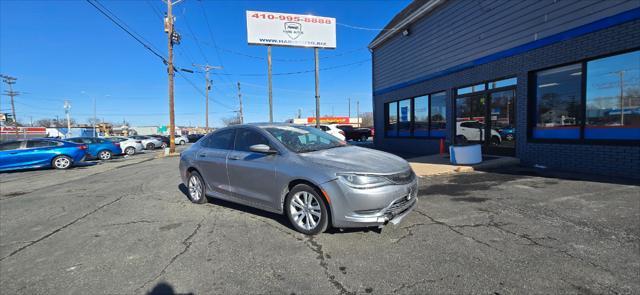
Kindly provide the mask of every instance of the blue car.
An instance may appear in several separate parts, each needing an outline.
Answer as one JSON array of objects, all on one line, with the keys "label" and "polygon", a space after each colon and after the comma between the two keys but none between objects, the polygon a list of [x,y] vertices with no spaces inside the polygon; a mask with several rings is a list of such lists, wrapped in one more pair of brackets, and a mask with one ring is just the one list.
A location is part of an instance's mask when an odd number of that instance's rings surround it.
[{"label": "blue car", "polygon": [[65,140],[76,143],[88,145],[87,151],[90,158],[98,159],[103,160],[108,160],[112,159],[113,155],[119,155],[123,153],[119,145],[119,143],[115,143],[108,140],[102,138],[90,137],[78,137],[74,138],[70,138]]},{"label": "blue car", "polygon": [[56,139],[40,138],[10,141],[0,143],[0,171],[5,171],[34,168],[52,167],[58,169],[66,169],[83,160],[86,155],[87,146],[64,141]]}]

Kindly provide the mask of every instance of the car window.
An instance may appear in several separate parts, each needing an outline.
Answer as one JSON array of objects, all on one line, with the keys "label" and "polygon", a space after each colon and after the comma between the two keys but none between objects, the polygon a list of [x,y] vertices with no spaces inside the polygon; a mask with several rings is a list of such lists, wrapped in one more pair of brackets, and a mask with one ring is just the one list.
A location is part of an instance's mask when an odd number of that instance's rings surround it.
[{"label": "car window", "polygon": [[472,123],[468,122],[464,122],[459,125],[462,127],[469,128],[473,128]]},{"label": "car window", "polygon": [[320,129],[324,131],[327,131],[329,128],[326,126],[320,126]]},{"label": "car window", "polygon": [[70,138],[72,139],[68,139],[66,140],[72,142],[77,143],[83,143],[83,142],[82,138]]},{"label": "car window", "polygon": [[245,128],[240,128],[236,133],[235,139],[234,150],[239,151],[250,152],[250,146],[260,144],[270,145],[268,139],[257,131]]},{"label": "car window", "polygon": [[0,151],[13,150],[19,149],[21,145],[21,141],[9,141],[11,142],[0,143]]},{"label": "car window", "polygon": [[219,149],[232,149],[233,145],[233,142],[235,131],[234,129],[228,129],[230,130],[225,130],[214,133],[210,136],[203,142],[203,146],[210,148]]},{"label": "car window", "polygon": [[61,145],[59,142],[47,140],[28,140],[26,146],[26,148],[32,148],[45,147],[49,147]]},{"label": "car window", "polygon": [[105,143],[106,141],[106,140],[99,138],[93,138],[92,140],[97,143]]},{"label": "car window", "polygon": [[275,125],[262,127],[290,150],[297,153],[303,153],[339,147],[346,146],[346,143],[314,127],[304,126],[290,126],[286,125],[282,126]]}]

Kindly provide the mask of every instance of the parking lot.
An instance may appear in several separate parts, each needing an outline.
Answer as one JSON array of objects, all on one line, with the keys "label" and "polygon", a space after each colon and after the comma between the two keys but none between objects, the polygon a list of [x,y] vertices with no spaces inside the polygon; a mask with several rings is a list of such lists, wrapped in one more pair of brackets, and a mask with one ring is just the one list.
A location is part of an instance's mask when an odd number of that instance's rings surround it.
[{"label": "parking lot", "polygon": [[478,172],[421,179],[418,207],[399,225],[378,229],[331,230],[314,238],[294,232],[285,217],[214,199],[205,205],[193,205],[188,200],[178,174],[178,157],[162,158],[150,153],[62,171],[44,170],[0,174],[0,284],[5,294],[71,293],[76,294],[186,293],[201,294],[221,293],[338,294],[529,293],[632,294],[640,291],[640,189],[635,185],[540,176],[522,167],[490,172]]}]

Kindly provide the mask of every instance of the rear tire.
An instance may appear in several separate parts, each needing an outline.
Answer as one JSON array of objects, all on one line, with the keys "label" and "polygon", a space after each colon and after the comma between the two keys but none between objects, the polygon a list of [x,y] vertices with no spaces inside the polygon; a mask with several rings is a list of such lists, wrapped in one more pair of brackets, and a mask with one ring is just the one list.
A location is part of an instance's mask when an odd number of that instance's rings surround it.
[{"label": "rear tire", "polygon": [[318,192],[316,189],[306,184],[298,184],[289,192],[285,201],[285,213],[293,226],[298,232],[308,235],[315,235],[323,232],[327,229],[329,222],[328,208],[323,197]]},{"label": "rear tire", "polygon": [[153,143],[149,143],[146,145],[146,149],[149,150],[153,150],[155,149],[155,145]]},{"label": "rear tire", "polygon": [[112,152],[108,150],[102,150],[98,152],[98,159],[103,160],[103,161],[110,160],[112,157]]},{"label": "rear tire", "polygon": [[202,204],[207,202],[205,185],[204,181],[201,176],[197,171],[192,171],[189,175],[187,183],[188,195],[189,198],[192,203]]},{"label": "rear tire", "polygon": [[167,143],[163,142],[161,145],[161,146],[163,149],[167,147]]},{"label": "rear tire", "polygon": [[52,166],[56,169],[63,170],[67,169],[71,166],[73,162],[71,158],[67,156],[63,155],[59,155],[59,156],[54,157],[52,161]]},{"label": "rear tire", "polygon": [[125,154],[129,155],[130,156],[134,155],[135,153],[135,148],[133,147],[127,147],[125,150]]},{"label": "rear tire", "polygon": [[360,137],[360,141],[365,142],[367,141],[368,137],[365,135],[363,135]]},{"label": "rear tire", "polygon": [[179,145],[184,145],[185,143],[185,141],[180,141]]}]

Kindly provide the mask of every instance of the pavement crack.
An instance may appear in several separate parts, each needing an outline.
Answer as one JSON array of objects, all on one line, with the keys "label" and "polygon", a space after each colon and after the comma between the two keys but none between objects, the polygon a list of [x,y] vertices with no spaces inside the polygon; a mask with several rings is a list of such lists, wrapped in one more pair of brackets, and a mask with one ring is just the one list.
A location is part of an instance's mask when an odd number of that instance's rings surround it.
[{"label": "pavement crack", "polygon": [[437,282],[437,280],[429,279],[423,279],[411,283],[405,284],[403,284],[399,287],[391,291],[393,292],[390,293],[396,293],[404,289],[410,289],[420,284],[425,283],[432,283]]},{"label": "pavement crack", "polygon": [[105,227],[115,226],[128,225],[142,223],[156,223],[159,221],[141,220],[136,220],[134,221],[125,222],[121,223],[117,223],[109,224],[105,225]]},{"label": "pavement crack", "polygon": [[462,232],[458,230],[457,231],[457,226],[447,224],[447,223],[437,220],[433,218],[425,213],[421,211],[416,209],[414,211],[423,216],[427,218],[432,222],[446,227],[453,232],[465,238],[470,239],[475,242],[486,246],[497,251],[502,252],[504,252],[502,250],[497,248],[486,242],[480,240],[472,236],[466,235]]},{"label": "pavement crack", "polygon": [[410,237],[414,235],[413,230],[414,228],[425,225],[430,225],[435,224],[437,223],[417,223],[404,227],[400,228],[406,230],[406,233],[400,237],[396,240],[391,243],[394,244],[395,244],[406,238]]},{"label": "pavement crack", "polygon": [[355,292],[350,292],[340,281],[336,280],[335,276],[329,272],[328,264],[326,260],[327,259],[322,246],[319,242],[317,242],[313,236],[309,236],[305,243],[309,249],[319,255],[315,258],[319,261],[320,266],[322,267],[329,282],[338,290],[339,294],[355,294]]},{"label": "pavement crack", "polygon": [[8,255],[4,257],[0,258],[0,262],[1,261],[9,257],[13,256],[30,247],[50,237],[68,227],[89,216],[99,211],[104,208],[113,204],[119,201],[126,196],[120,196],[114,200],[104,204],[93,210],[81,216],[66,224],[43,236],[15,250]]},{"label": "pavement crack", "polygon": [[191,239],[198,233],[202,226],[202,225],[206,218],[203,218],[196,226],[193,232],[182,241],[184,248],[178,253],[171,258],[168,263],[164,266],[160,272],[150,279],[145,282],[139,287],[135,291],[134,293],[138,293],[139,290],[143,288],[148,284],[154,281],[164,274],[169,267],[181,256],[187,252],[190,248],[192,244]]}]

